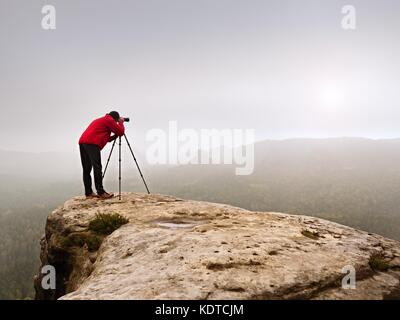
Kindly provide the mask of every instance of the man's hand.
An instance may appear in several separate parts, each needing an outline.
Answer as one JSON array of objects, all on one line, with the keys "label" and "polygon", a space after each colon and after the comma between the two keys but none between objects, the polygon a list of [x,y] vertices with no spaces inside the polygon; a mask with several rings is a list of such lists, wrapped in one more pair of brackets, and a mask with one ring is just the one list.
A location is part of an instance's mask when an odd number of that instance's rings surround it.
[{"label": "man's hand", "polygon": [[111,142],[117,139],[119,137],[116,135],[114,135],[110,137],[109,142]]},{"label": "man's hand", "polygon": [[121,118],[120,116],[119,123],[124,123],[125,121],[125,120],[122,116]]}]

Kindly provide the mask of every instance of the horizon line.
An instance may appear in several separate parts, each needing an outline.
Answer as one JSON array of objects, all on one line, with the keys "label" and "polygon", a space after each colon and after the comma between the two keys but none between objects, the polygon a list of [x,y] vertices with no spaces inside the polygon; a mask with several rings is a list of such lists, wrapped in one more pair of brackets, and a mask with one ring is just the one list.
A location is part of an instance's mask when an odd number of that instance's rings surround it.
[{"label": "horizon line", "polygon": [[[330,137],[323,137],[319,138],[315,137],[301,137],[279,138],[267,138],[255,140],[254,143],[255,144],[268,141],[273,141],[280,142],[300,140],[323,140],[346,139],[351,140],[349,139],[357,140],[355,139],[361,140],[380,141],[399,140],[400,137],[386,138],[376,138],[357,136],[332,136]],[[26,151],[14,149],[9,149],[0,147],[0,152],[8,152],[21,153],[30,154],[53,153],[63,153],[68,154],[72,152],[70,151],[49,150],[35,151]]]}]

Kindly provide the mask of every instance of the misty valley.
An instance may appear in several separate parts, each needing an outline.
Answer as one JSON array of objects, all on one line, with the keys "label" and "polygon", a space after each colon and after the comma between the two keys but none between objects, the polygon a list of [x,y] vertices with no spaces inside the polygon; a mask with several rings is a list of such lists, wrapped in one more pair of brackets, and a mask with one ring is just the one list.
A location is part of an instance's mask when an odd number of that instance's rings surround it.
[{"label": "misty valley", "polygon": [[[144,166],[143,170],[153,193],[168,194],[187,199],[224,203],[256,211],[268,211],[315,216],[394,239],[400,239],[400,140],[375,140],[346,138],[316,140],[304,139],[277,141],[264,141],[255,144],[255,161],[254,174],[247,176],[234,175],[235,165]],[[46,218],[51,211],[73,196],[81,195],[80,170],[76,165],[77,158],[57,155],[45,156],[48,162],[57,159],[61,175],[44,173],[43,164],[46,160],[39,155],[19,154],[17,158],[13,152],[0,151],[3,165],[0,174],[3,183],[0,187],[0,299],[31,299],[34,295],[32,278],[39,268],[40,239],[43,235]],[[145,192],[138,173],[133,170],[126,172],[123,187],[124,191]],[[105,184],[111,191],[117,187],[116,173],[111,170]],[[23,176],[14,174],[19,166],[30,167]]]}]

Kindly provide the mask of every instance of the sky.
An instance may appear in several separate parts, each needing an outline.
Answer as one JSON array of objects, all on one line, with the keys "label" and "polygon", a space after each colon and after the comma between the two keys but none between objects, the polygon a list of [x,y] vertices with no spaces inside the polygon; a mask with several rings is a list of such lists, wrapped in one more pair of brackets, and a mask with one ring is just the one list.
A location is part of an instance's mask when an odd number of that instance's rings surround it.
[{"label": "sky", "polygon": [[[42,1],[0,0],[0,149],[34,152],[57,151],[75,152],[80,134],[92,120],[114,109],[134,120],[127,125],[127,134],[135,145],[144,148],[146,132],[153,128],[167,129],[169,121],[177,121],[179,128],[255,129],[257,140],[306,137],[315,138],[351,136],[373,138],[400,138],[400,97],[398,91],[400,72],[400,0],[386,0],[339,1],[333,0],[275,0],[176,0],[106,1],[50,0]],[[52,4],[56,10],[56,30],[44,30],[41,25],[43,5]],[[356,8],[356,30],[342,29],[342,7],[348,3]]]}]

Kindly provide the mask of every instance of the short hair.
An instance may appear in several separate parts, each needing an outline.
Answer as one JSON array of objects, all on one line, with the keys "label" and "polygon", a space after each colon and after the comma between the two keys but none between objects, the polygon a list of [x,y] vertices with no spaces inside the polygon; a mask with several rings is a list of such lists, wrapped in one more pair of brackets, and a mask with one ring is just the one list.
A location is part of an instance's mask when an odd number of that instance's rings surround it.
[{"label": "short hair", "polygon": [[118,121],[120,118],[120,116],[118,112],[116,111],[112,111],[107,114],[109,115],[116,121]]}]

